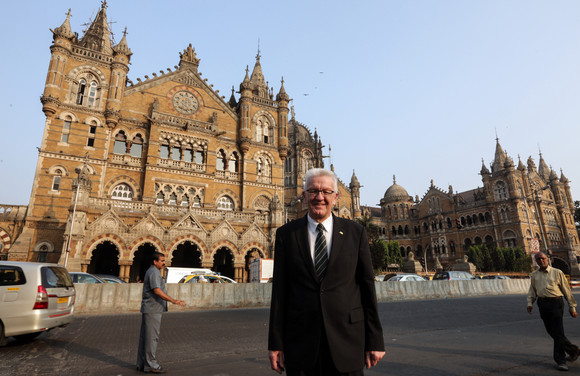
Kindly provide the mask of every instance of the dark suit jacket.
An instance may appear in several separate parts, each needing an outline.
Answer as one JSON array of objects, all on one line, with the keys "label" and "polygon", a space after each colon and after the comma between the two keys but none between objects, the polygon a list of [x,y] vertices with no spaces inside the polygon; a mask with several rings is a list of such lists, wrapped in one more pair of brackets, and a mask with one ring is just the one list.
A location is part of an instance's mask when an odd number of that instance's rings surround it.
[{"label": "dark suit jacket", "polygon": [[338,371],[347,372],[364,369],[365,351],[384,351],[382,328],[378,314],[373,271],[366,232],[360,224],[346,219],[334,217],[332,246],[325,276],[321,284],[317,279],[309,247],[307,228],[307,218],[303,217],[278,228],[276,235],[268,346],[269,350],[283,350],[286,366],[304,370],[312,369],[316,362],[323,327],[327,335],[330,353]]}]

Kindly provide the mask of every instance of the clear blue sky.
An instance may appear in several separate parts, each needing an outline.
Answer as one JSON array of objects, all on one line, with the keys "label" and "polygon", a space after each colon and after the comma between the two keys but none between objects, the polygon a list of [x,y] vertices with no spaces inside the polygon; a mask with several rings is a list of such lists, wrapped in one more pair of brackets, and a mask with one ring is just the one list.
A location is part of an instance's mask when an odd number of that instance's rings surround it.
[{"label": "clear blue sky", "polygon": [[[294,104],[297,120],[318,131],[324,145],[332,147],[332,162],[339,177],[348,184],[354,169],[362,185],[361,204],[376,206],[393,180],[392,175],[413,196],[423,196],[433,178],[435,185],[446,191],[450,183],[457,192],[482,186],[480,172],[482,157],[488,166],[494,155],[496,136],[517,165],[518,154],[525,163],[530,154],[538,165],[539,151],[559,175],[561,167],[571,183],[573,197],[580,201],[580,126],[580,1],[489,0],[357,1],[151,1],[108,0],[108,17],[117,42],[126,26],[128,43],[133,52],[129,76],[132,80],[179,64],[179,53],[191,42],[201,60],[199,71],[228,99],[233,85],[238,90],[248,64],[252,69],[260,40],[262,68],[266,79],[277,93],[282,75]],[[28,204],[45,121],[40,102],[49,60],[53,29],[61,25],[68,9],[72,8],[71,26],[79,35],[101,4],[99,0],[34,1],[5,2],[0,17],[3,56],[0,63],[3,80],[0,92],[0,172],[3,179],[0,188],[0,204]]]}]

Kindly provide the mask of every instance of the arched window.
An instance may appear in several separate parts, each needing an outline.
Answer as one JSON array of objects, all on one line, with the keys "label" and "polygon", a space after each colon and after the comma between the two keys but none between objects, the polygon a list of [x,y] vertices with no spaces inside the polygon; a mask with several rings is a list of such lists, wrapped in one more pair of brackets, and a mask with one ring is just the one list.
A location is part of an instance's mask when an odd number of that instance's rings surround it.
[{"label": "arched window", "polygon": [[508,199],[508,193],[506,184],[502,181],[497,181],[494,186],[494,192],[496,201]]},{"label": "arched window", "polygon": [[143,143],[143,139],[140,134],[137,134],[133,139],[131,145],[130,151],[130,155],[134,157],[140,158],[142,157]]},{"label": "arched window", "polygon": [[88,106],[91,107],[95,107],[96,102],[97,88],[97,83],[94,81],[90,83],[90,84],[88,96]]},{"label": "arched window", "polygon": [[181,199],[181,204],[179,205],[186,207],[190,206],[189,205],[189,198],[187,194],[184,194]]},{"label": "arched window", "polygon": [[193,162],[193,151],[190,146],[187,146],[183,151],[183,159],[184,161],[189,163]]},{"label": "arched window", "polygon": [[181,149],[178,145],[174,145],[171,149],[171,159],[176,161],[180,161],[181,159]]},{"label": "arched window", "polygon": [[127,149],[126,140],[126,136],[124,132],[125,131],[119,131],[119,132],[115,137],[113,152],[114,154],[118,154],[123,155],[126,153]]},{"label": "arched window", "polygon": [[233,201],[230,197],[226,196],[223,196],[219,198],[218,203],[218,209],[221,210],[225,210],[232,211],[234,207],[234,205]]},{"label": "arched window", "polygon": [[237,153],[235,151],[230,157],[228,168],[230,172],[238,172],[239,170],[239,158]]},{"label": "arched window", "polygon": [[112,199],[130,201],[133,199],[133,191],[131,187],[127,184],[125,183],[121,183],[114,187],[111,196]]},{"label": "arched window", "polygon": [[82,78],[79,82],[78,87],[76,103],[78,105],[82,105],[84,100],[86,88],[87,88],[87,84],[85,80],[83,79]]},{"label": "arched window", "polygon": [[160,158],[167,159],[169,159],[169,144],[165,140],[160,146]]},{"label": "arched window", "polygon": [[503,235],[504,243],[505,241],[505,246],[509,248],[513,248],[516,247],[516,236],[514,232],[510,230],[506,230]]},{"label": "arched window", "polygon": [[163,204],[164,202],[164,196],[163,192],[159,192],[157,195],[156,200],[156,204]]},{"label": "arched window", "polygon": [[204,165],[204,153],[203,149],[196,149],[194,152],[194,159],[196,164]]},{"label": "arched window", "polygon": [[54,173],[52,185],[52,191],[58,191],[60,190],[60,186],[63,173],[61,169],[56,169]]},{"label": "arched window", "polygon": [[168,203],[170,205],[177,205],[177,196],[174,192],[170,195]]},{"label": "arched window", "polygon": [[201,201],[200,197],[196,195],[194,198],[193,203],[193,207],[201,207]]},{"label": "arched window", "polygon": [[227,159],[224,151],[223,150],[219,150],[217,154],[216,169],[216,170],[221,171],[225,171],[227,163]]}]

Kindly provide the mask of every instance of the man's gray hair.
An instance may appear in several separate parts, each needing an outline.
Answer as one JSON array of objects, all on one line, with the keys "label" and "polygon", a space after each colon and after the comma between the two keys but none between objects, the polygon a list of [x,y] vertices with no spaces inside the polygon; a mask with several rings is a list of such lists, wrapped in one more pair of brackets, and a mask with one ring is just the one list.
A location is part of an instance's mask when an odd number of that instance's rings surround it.
[{"label": "man's gray hair", "polygon": [[321,168],[314,168],[307,171],[306,174],[304,182],[304,190],[307,190],[309,186],[310,181],[314,178],[317,177],[327,176],[332,178],[333,179],[334,191],[338,193],[338,180],[334,172]]}]

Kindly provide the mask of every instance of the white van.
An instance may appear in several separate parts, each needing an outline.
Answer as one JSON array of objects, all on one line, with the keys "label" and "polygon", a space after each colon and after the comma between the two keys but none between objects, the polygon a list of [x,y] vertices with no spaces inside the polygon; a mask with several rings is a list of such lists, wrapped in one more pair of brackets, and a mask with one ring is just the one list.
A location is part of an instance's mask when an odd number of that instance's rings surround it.
[{"label": "white van", "polygon": [[74,304],[76,295],[74,285],[68,272],[63,266],[55,264],[24,262],[0,261],[0,345],[5,344],[6,338],[12,336],[21,340],[30,340],[43,332],[53,328],[65,326],[73,320],[74,312]]}]

